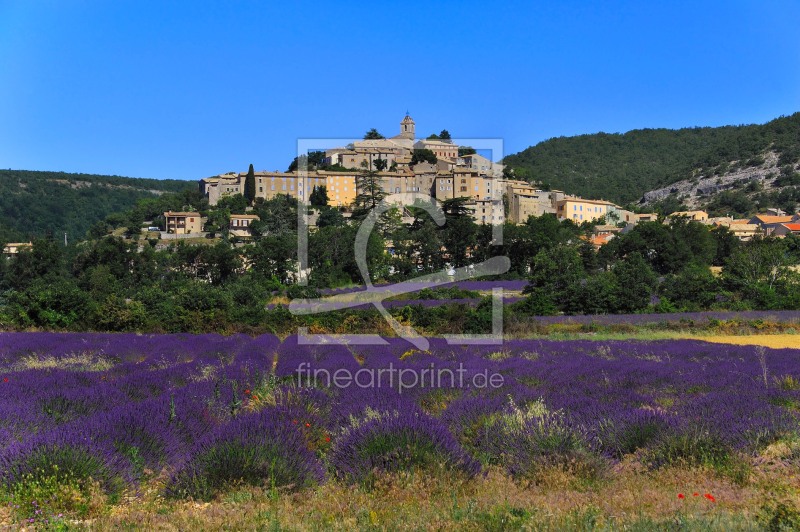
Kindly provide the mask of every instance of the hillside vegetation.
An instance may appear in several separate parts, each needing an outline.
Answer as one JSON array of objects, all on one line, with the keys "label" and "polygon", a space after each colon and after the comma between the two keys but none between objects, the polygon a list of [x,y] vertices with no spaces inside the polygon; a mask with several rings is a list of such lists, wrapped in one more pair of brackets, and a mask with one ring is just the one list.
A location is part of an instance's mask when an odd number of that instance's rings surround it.
[{"label": "hillside vegetation", "polygon": [[506,158],[504,162],[513,168],[518,176],[524,179],[543,182],[554,188],[587,197],[602,198],[624,204],[640,200],[645,192],[702,175],[727,173],[734,166],[743,167],[763,165],[765,152],[777,153],[777,166],[793,165],[800,161],[800,112],[789,116],[783,116],[762,125],[687,128],[675,130],[665,129],[640,129],[621,134],[600,133],[568,137],[552,138]]},{"label": "hillside vegetation", "polygon": [[138,200],[159,195],[165,192],[176,192],[189,188],[196,188],[196,183],[178,180],[161,180],[72,173],[14,170],[0,170],[0,241],[27,240],[31,238],[53,234],[61,238],[67,233],[70,239],[83,239],[90,227],[110,214],[132,209]]}]

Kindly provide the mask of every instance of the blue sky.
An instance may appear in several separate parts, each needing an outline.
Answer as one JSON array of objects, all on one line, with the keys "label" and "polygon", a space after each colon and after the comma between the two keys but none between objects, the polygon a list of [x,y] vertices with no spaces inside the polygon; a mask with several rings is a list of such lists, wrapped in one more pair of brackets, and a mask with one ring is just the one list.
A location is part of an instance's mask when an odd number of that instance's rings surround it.
[{"label": "blue sky", "polygon": [[284,170],[295,154],[297,138],[358,137],[371,127],[394,136],[407,109],[415,119],[419,136],[447,129],[456,137],[501,137],[509,154],[548,138],[601,131],[619,132],[637,128],[757,123],[800,110],[800,1],[717,1],[455,2],[161,2],[116,0],[0,1],[0,168],[51,170],[162,178],[194,179],[232,170],[244,171],[251,161],[257,169]]}]

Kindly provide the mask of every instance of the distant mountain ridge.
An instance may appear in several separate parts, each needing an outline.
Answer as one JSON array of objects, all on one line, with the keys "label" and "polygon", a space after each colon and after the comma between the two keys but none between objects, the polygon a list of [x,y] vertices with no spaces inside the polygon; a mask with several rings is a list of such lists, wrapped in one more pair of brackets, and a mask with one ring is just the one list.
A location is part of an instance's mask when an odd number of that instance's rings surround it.
[{"label": "distant mountain ridge", "polygon": [[504,163],[513,168],[518,176],[526,180],[544,182],[554,188],[587,197],[602,198],[624,204],[639,201],[646,192],[665,187],[677,182],[716,174],[721,176],[733,169],[763,166],[768,153],[775,153],[775,167],[796,166],[800,159],[800,112],[787,116],[783,116],[762,125],[750,125],[669,129],[640,129],[621,134],[600,133],[549,139],[504,159]]},{"label": "distant mountain ridge", "polygon": [[51,233],[62,239],[65,232],[71,240],[85,238],[86,232],[92,225],[112,213],[128,210],[140,199],[196,187],[194,182],[178,180],[164,180],[88,174],[19,170],[0,170],[0,241],[26,240]]}]

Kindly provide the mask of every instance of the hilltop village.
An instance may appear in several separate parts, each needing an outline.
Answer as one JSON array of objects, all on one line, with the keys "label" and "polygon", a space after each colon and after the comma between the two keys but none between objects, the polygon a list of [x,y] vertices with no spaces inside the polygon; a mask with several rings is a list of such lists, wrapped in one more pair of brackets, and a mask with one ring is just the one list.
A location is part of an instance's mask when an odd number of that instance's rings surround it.
[{"label": "hilltop village", "polygon": [[[580,223],[604,218],[616,221],[634,222],[634,214],[608,201],[578,198],[557,190],[543,190],[525,181],[517,180],[503,166],[476,152],[473,148],[456,144],[445,131],[443,137],[436,135],[416,141],[416,123],[407,114],[400,123],[400,134],[390,138],[366,138],[344,147],[326,150],[319,167],[283,172],[255,172],[255,198],[270,199],[280,194],[288,195],[300,201],[307,201],[315,187],[325,187],[329,205],[350,213],[358,192],[358,177],[367,171],[378,176],[384,195],[403,194],[410,207],[415,197],[432,197],[439,201],[463,198],[475,222],[481,224],[523,223],[531,216],[539,216],[550,213]],[[200,180],[200,188],[212,207],[224,196],[244,193],[247,172],[235,174],[225,174]]]},{"label": "hilltop village", "polygon": [[[432,197],[441,202],[460,198],[476,224],[524,224],[530,218],[548,214],[580,224],[585,222],[595,224],[592,242],[597,248],[640,222],[657,221],[658,215],[651,213],[636,213],[607,200],[582,198],[559,190],[546,190],[532,183],[514,178],[512,171],[469,146],[460,146],[451,139],[447,131],[417,140],[415,121],[407,114],[401,121],[398,135],[386,139],[373,129],[365,137],[346,146],[314,153],[294,163],[288,172],[253,171],[253,198],[267,200],[284,195],[308,204],[314,191],[324,189],[328,206],[340,210],[345,219],[352,215],[359,188],[359,177],[370,173],[380,184],[382,194],[402,208],[412,206],[416,199]],[[705,211],[684,211],[672,213],[666,220],[682,217],[708,225],[725,227],[740,240],[747,241],[757,235],[782,237],[788,234],[800,234],[800,216],[772,209],[765,214],[745,219],[729,217],[709,217]],[[200,190],[212,208],[223,198],[244,195],[248,171],[204,178],[199,181]],[[203,232],[205,221],[198,212],[164,212],[165,232],[174,235],[195,235]],[[249,226],[258,216],[251,214],[233,214],[230,218],[230,234],[244,239],[249,235]],[[311,215],[312,226],[317,218]],[[403,195],[393,200],[391,195]]]}]

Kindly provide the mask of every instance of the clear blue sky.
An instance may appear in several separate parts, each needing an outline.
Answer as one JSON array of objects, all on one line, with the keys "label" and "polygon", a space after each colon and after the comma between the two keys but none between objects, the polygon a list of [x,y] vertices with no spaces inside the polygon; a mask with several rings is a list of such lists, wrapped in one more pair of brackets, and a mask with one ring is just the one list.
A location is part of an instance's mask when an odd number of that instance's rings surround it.
[{"label": "clear blue sky", "polygon": [[284,170],[295,154],[297,137],[357,137],[373,126],[387,136],[397,134],[399,120],[409,109],[421,136],[447,128],[455,137],[502,137],[509,154],[551,137],[603,131],[619,132],[637,128],[755,123],[800,110],[800,1],[730,1],[458,2],[203,2],[103,0],[0,1],[0,168],[55,170],[147,177],[193,179],[248,167]]}]

